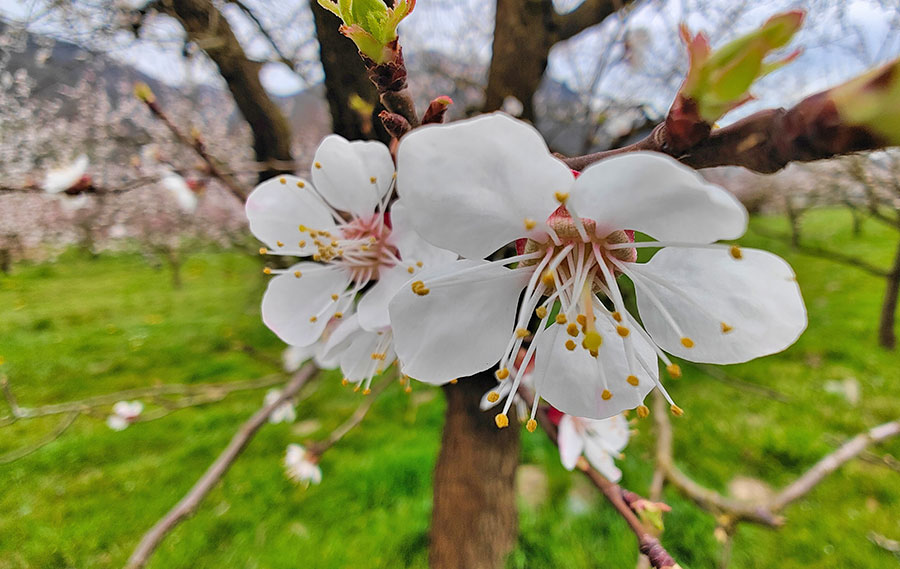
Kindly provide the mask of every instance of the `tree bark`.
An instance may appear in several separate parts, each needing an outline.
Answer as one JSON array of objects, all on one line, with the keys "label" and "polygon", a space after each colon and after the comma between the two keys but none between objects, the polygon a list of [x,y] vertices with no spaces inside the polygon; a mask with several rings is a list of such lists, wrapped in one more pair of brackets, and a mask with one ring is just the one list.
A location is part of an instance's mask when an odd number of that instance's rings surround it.
[{"label": "tree bark", "polygon": [[[385,108],[380,103],[376,89],[367,76],[365,67],[354,43],[339,32],[340,21],[332,14],[317,4],[316,0],[308,0],[313,13],[317,39],[320,47],[320,59],[324,69],[326,94],[332,120],[332,131],[350,140],[365,139],[377,139],[387,143],[390,139],[377,117],[379,112]],[[371,114],[363,113],[352,108],[350,102],[354,94],[374,108]]]},{"label": "tree bark", "polygon": [[498,569],[504,567],[505,558],[515,545],[518,531],[518,518],[515,489],[515,475],[519,460],[519,427],[515,417],[511,416],[511,426],[501,430],[494,423],[494,412],[480,412],[479,403],[483,394],[496,385],[492,372],[484,372],[444,387],[447,406],[441,449],[435,470],[430,555],[431,569]]},{"label": "tree bark", "polygon": [[534,121],[533,97],[538,88],[546,69],[549,52],[555,43],[568,39],[587,28],[600,22],[629,2],[609,0],[586,0],[575,10],[567,14],[558,14],[554,9],[552,0],[497,0],[492,57],[485,96],[484,111],[492,111],[501,108],[505,98],[512,95],[523,104],[522,118]]},{"label": "tree bark", "polygon": [[190,40],[203,50],[215,64],[233,96],[239,110],[251,129],[256,160],[262,163],[273,161],[270,166],[260,171],[259,182],[288,171],[276,162],[292,162],[290,127],[280,109],[269,97],[263,87],[259,78],[260,63],[249,59],[234,34],[226,18],[210,0],[157,0],[154,6],[177,19],[185,30]]},{"label": "tree bark", "polygon": [[894,262],[890,273],[886,279],[886,291],[881,311],[878,337],[880,346],[892,350],[896,347],[895,320],[898,303],[898,295],[900,295],[900,242],[898,242],[898,247],[895,256]]}]

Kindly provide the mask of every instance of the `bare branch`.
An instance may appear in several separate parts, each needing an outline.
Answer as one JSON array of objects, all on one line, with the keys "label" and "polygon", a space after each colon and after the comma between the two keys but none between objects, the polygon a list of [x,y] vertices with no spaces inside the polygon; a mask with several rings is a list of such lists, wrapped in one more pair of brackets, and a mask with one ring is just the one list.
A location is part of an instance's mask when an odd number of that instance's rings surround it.
[{"label": "bare branch", "polygon": [[0,465],[7,464],[13,462],[31,454],[50,443],[56,440],[73,424],[75,420],[80,414],[79,412],[71,412],[65,417],[60,422],[55,430],[39,441],[28,446],[8,453],[0,457]]},{"label": "bare branch", "polygon": [[900,434],[900,419],[885,423],[858,435],[822,459],[769,501],[756,503],[739,501],[727,498],[710,489],[701,486],[679,470],[674,464],[672,449],[672,430],[667,411],[667,404],[660,394],[654,393],[654,415],[658,431],[657,448],[657,464],[664,471],[667,480],[702,508],[713,513],[726,516],[730,524],[746,521],[774,527],[782,525],[784,520],[779,514],[787,505],[808,493],[828,475],[850,460],[860,455],[871,445]]},{"label": "bare branch", "polygon": [[[649,560],[651,566],[657,569],[675,568],[679,566],[668,553],[656,537],[649,532],[626,501],[625,496],[626,490],[606,478],[599,472],[590,466],[585,460],[580,460],[578,467],[604,495],[617,512],[621,516],[638,539],[639,549]],[[558,446],[558,429],[549,418],[546,412],[546,408],[538,408],[536,416],[541,427],[553,443]],[[526,402],[529,407],[533,404],[534,396],[526,387],[520,385],[518,393]]]},{"label": "bare branch", "polygon": [[[843,253],[839,251],[833,251],[822,247],[802,244],[800,244],[794,248],[800,253],[806,255],[840,263],[857,268],[875,276],[885,278],[891,275],[889,271],[868,263],[854,256]],[[773,232],[763,230],[758,227],[751,227],[752,231],[766,237],[782,240],[787,242],[791,242],[791,237]]]},{"label": "bare branch", "polygon": [[258,411],[240,427],[227,446],[185,496],[162,518],[146,533],[127,562],[126,569],[139,569],[145,566],[151,555],[162,541],[179,523],[193,514],[203,499],[224,475],[256,433],[266,422],[273,411],[295,395],[311,379],[316,375],[317,369],[312,364],[307,364],[297,372],[281,393],[280,397]]},{"label": "bare branch", "polygon": [[31,408],[13,407],[15,400],[4,377],[0,382],[7,397],[7,402],[11,401],[12,415],[0,417],[0,426],[5,426],[19,419],[28,419],[75,412],[84,413],[96,408],[110,405],[122,400],[164,396],[169,395],[181,395],[189,397],[200,395],[219,397],[238,391],[257,389],[276,385],[284,381],[284,374],[274,374],[257,379],[224,383],[186,384],[169,384],[147,387],[143,387],[104,394],[80,400]]},{"label": "bare branch", "polygon": [[312,455],[320,456],[337,443],[347,434],[360,424],[367,414],[376,400],[394,381],[394,376],[384,380],[368,395],[364,401],[348,419],[337,428],[325,439],[309,446],[308,450]]},{"label": "bare branch", "polygon": [[566,40],[592,26],[600,23],[612,14],[622,9],[627,4],[631,1],[615,0],[586,0],[574,10],[566,14],[560,14],[554,11],[552,17],[554,32],[552,36],[552,43]]}]

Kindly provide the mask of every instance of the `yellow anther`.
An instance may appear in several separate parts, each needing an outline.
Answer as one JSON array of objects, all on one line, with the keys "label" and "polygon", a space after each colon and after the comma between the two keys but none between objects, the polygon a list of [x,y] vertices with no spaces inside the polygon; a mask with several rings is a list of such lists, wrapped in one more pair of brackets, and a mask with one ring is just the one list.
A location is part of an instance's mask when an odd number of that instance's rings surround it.
[{"label": "yellow anther", "polygon": [[305,187],[305,183],[302,181],[298,181],[296,184],[298,188],[303,188]]},{"label": "yellow anther", "polygon": [[555,319],[556,323],[561,325],[566,323],[567,322],[567,318],[566,317],[563,313],[558,313]]},{"label": "yellow anther", "polygon": [[314,230],[309,230],[309,233],[311,238],[315,238],[319,233],[318,231]]},{"label": "yellow anther", "polygon": [[638,417],[643,419],[649,416],[650,411],[648,407],[644,405],[639,405],[636,410]]},{"label": "yellow anther", "polygon": [[302,248],[305,247],[307,242],[304,240],[302,240],[298,242],[298,246]]},{"label": "yellow anther", "polygon": [[681,417],[684,413],[683,409],[674,404],[673,403],[670,407],[670,411],[671,411],[673,415]]},{"label": "yellow anther", "polygon": [[559,203],[565,203],[569,196],[569,192],[563,192],[557,191],[554,195],[556,199]]},{"label": "yellow anther", "polygon": [[508,377],[510,373],[508,368],[504,367],[505,368],[499,369],[495,372],[495,376],[497,379],[502,381]]},{"label": "yellow anther", "polygon": [[411,393],[412,391],[412,387],[409,385],[407,385],[404,390],[406,394],[407,393]]},{"label": "yellow anther", "polygon": [[267,248],[263,247],[262,246],[259,250],[259,254],[262,255],[264,255],[268,253],[268,252]]},{"label": "yellow anther", "polygon": [[376,352],[374,352],[370,354],[372,360],[376,360],[379,359],[379,354]]},{"label": "yellow anther", "polygon": [[575,337],[579,334],[578,327],[574,322],[570,322],[567,327],[566,331],[570,336]]},{"label": "yellow anther", "polygon": [[317,322],[318,319],[317,316],[312,316],[311,318],[310,316],[309,322],[313,323]]},{"label": "yellow anther", "polygon": [[537,317],[542,319],[546,317],[548,311],[546,307],[542,306],[539,306],[535,311],[535,313]]},{"label": "yellow anther", "polygon": [[294,271],[294,273],[293,273],[296,278],[300,278],[302,275],[301,271],[297,270],[298,271]]},{"label": "yellow anther", "polygon": [[598,332],[594,331],[590,331],[586,333],[583,343],[584,347],[589,350],[593,352],[597,351],[602,344],[603,338]]},{"label": "yellow anther", "polygon": [[315,253],[313,256],[313,260],[317,262],[320,261],[321,261],[322,258],[320,254],[319,253]]},{"label": "yellow anther", "polygon": [[333,301],[337,301],[339,299],[339,295],[335,293],[331,295],[331,297]]},{"label": "yellow anther", "polygon": [[307,227],[306,226],[301,224],[301,225],[298,226],[299,231],[301,232],[305,232],[307,231]]},{"label": "yellow anther", "polygon": [[612,394],[608,389],[604,389],[601,395],[602,399],[604,400],[608,400],[612,398]]},{"label": "yellow anther", "polygon": [[362,391],[363,395],[370,395],[371,393],[371,389],[369,388],[367,388]]},{"label": "yellow anther", "polygon": [[358,392],[360,389],[360,385],[358,384],[354,387],[353,391],[356,392]]},{"label": "yellow anther", "polygon": [[568,339],[565,343],[565,347],[570,351],[572,351],[576,348],[576,344],[572,339]]},{"label": "yellow anther", "polygon": [[525,338],[529,335],[529,331],[527,329],[523,328],[518,328],[515,333],[518,338]]},{"label": "yellow anther", "polygon": [[537,426],[537,422],[533,419],[529,419],[526,424],[526,428],[528,431],[533,433],[536,430]]},{"label": "yellow anther", "polygon": [[530,230],[534,228],[536,225],[536,221],[530,218],[525,218],[524,221],[524,225],[526,230]]},{"label": "yellow anther", "polygon": [[416,281],[411,284],[411,288],[414,293],[420,296],[425,296],[431,291],[427,288],[426,288],[423,281]]},{"label": "yellow anther", "polygon": [[344,387],[345,386],[349,384],[349,382],[348,378],[344,377],[343,379],[342,377],[341,383]]},{"label": "yellow anther", "polygon": [[724,322],[720,322],[722,334],[727,333],[733,330],[733,327]]},{"label": "yellow anther", "polygon": [[375,184],[377,180],[377,178],[373,176],[374,177],[370,177],[370,183]]},{"label": "yellow anther", "polygon": [[739,246],[735,245],[732,245],[729,250],[732,257],[735,259],[739,260],[743,258],[742,250],[741,250]]},{"label": "yellow anther", "polygon": [[450,384],[456,384],[458,383],[458,379],[454,378],[449,381]]},{"label": "yellow anther", "polygon": [[369,251],[369,249],[370,249],[368,245],[362,245],[361,248],[362,251],[365,252]]},{"label": "yellow anther", "polygon": [[272,271],[269,267],[265,267],[263,270],[263,273],[267,275],[269,275],[273,272]]},{"label": "yellow anther", "polygon": [[627,378],[627,382],[633,386],[638,386],[639,384],[639,379],[634,375],[629,375]]},{"label": "yellow anther", "polygon": [[416,266],[420,268],[423,267],[423,262],[421,261],[417,261],[416,264]]},{"label": "yellow anther", "polygon": [[500,397],[499,393],[494,391],[493,391],[488,394],[487,398],[489,402],[494,403],[498,401]]},{"label": "yellow anther", "polygon": [[409,266],[407,270],[407,271],[409,274],[413,274],[415,270],[414,267],[410,266]]},{"label": "yellow anther", "polygon": [[589,350],[590,355],[595,358],[597,358],[599,355],[599,351],[597,350]]},{"label": "yellow anther", "polygon": [[286,184],[286,178],[282,177],[279,180],[280,183],[282,184]]},{"label": "yellow anther", "polygon": [[331,246],[334,247],[338,247],[338,242],[336,240],[332,240],[331,242]]},{"label": "yellow anther", "polygon": [[668,365],[666,369],[669,374],[673,379],[677,379],[681,377],[682,373],[681,369],[678,365],[673,363],[673,364]]},{"label": "yellow anther", "polygon": [[280,241],[277,241],[276,244],[279,248],[282,247],[284,247],[284,243]]},{"label": "yellow anther", "polygon": [[681,344],[686,348],[691,348],[695,345],[692,339],[688,337],[684,337],[682,338],[681,339]]},{"label": "yellow anther", "polygon": [[317,161],[317,162],[314,163],[314,167],[317,169],[321,169],[322,167],[321,163]]},{"label": "yellow anther", "polygon": [[554,273],[550,270],[546,270],[543,274],[541,278],[542,282],[545,286],[552,286],[555,281]]},{"label": "yellow anther", "polygon": [[630,331],[627,327],[620,325],[619,324],[616,328],[617,334],[624,338],[628,336],[630,332]]},{"label": "yellow anther", "polygon": [[334,318],[337,319],[342,319],[343,315],[343,313],[341,312],[337,312],[334,314]]},{"label": "yellow anther", "polygon": [[586,316],[583,314],[579,314],[576,316],[576,320],[579,325],[584,326],[586,325]]},{"label": "yellow anther", "polygon": [[369,238],[369,242],[373,244],[377,241],[377,238],[373,236],[370,236]]},{"label": "yellow anther", "polygon": [[506,415],[501,413],[495,416],[495,422],[498,428],[502,429],[508,427],[509,423],[509,419]]},{"label": "yellow anther", "polygon": [[618,311],[614,311],[612,314],[613,319],[617,322],[622,322],[622,317],[620,313]]}]

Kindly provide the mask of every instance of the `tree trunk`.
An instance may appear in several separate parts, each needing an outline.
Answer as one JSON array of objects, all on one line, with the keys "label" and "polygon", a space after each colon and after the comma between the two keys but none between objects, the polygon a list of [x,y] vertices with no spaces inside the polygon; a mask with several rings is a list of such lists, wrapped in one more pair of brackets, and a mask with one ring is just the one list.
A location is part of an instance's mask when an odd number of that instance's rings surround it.
[{"label": "tree trunk", "polygon": [[519,459],[519,424],[512,416],[510,428],[499,430],[494,423],[495,412],[483,412],[478,408],[482,395],[497,384],[491,372],[484,372],[444,387],[447,406],[441,449],[435,471],[430,553],[430,569],[498,569],[504,567],[505,558],[516,544],[518,525],[515,486],[515,474]]},{"label": "tree trunk", "polygon": [[505,98],[512,95],[523,104],[522,118],[534,121],[533,97],[540,84],[547,66],[549,51],[555,43],[568,39],[587,28],[601,22],[618,8],[629,4],[631,0],[586,0],[573,11],[562,15],[555,11],[552,0],[497,0],[492,56],[485,96],[484,111],[492,111],[501,108]]},{"label": "tree trunk", "polygon": [[[228,87],[242,116],[249,125],[253,135],[253,145],[257,161],[263,163],[269,162],[292,161],[290,127],[279,108],[269,97],[258,78],[261,64],[248,58],[225,17],[210,0],[160,0],[154,4],[177,19],[182,25],[191,41],[198,45],[215,64]],[[259,173],[259,182],[290,170],[276,164],[271,164]]]},{"label": "tree trunk", "polygon": [[879,343],[882,347],[893,350],[896,346],[895,323],[896,312],[898,303],[898,295],[900,295],[900,242],[898,246],[895,256],[894,262],[890,273],[886,279],[886,290],[881,312],[879,328]]},{"label": "tree trunk", "polygon": [[[376,115],[382,110],[375,87],[367,77],[365,67],[354,43],[339,32],[340,20],[319,5],[316,0],[308,0],[313,13],[317,39],[320,47],[320,59],[324,69],[326,94],[332,120],[332,131],[350,140],[363,139],[377,139],[387,143],[390,139]],[[356,96],[373,108],[370,114],[351,107],[351,99]]]}]

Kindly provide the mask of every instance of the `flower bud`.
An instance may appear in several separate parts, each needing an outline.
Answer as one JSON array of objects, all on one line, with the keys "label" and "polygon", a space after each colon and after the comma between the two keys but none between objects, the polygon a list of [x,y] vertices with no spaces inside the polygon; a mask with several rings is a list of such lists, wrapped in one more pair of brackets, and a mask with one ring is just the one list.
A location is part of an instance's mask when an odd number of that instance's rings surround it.
[{"label": "flower bud", "polygon": [[799,29],[804,18],[804,11],[795,10],[774,16],[756,30],[736,39],[713,52],[705,35],[701,33],[692,36],[684,24],[681,28],[681,36],[687,47],[690,62],[689,71],[670,112],[676,120],[711,125],[726,113],[752,99],[749,90],[753,82],[793,60],[800,54],[799,49],[782,59],[771,62],[764,61],[770,52],[785,46]]},{"label": "flower bud", "polygon": [[318,0],[319,5],[332,12],[343,21],[340,31],[354,42],[361,53],[378,64],[391,60],[396,47],[397,33],[396,29],[400,22],[414,10],[415,0],[395,0],[393,7],[389,8],[380,0]]},{"label": "flower bud", "polygon": [[842,123],[852,126],[862,127],[885,140],[885,145],[900,145],[900,58],[894,61],[865,73],[841,85],[829,90],[828,97],[833,103]]}]

